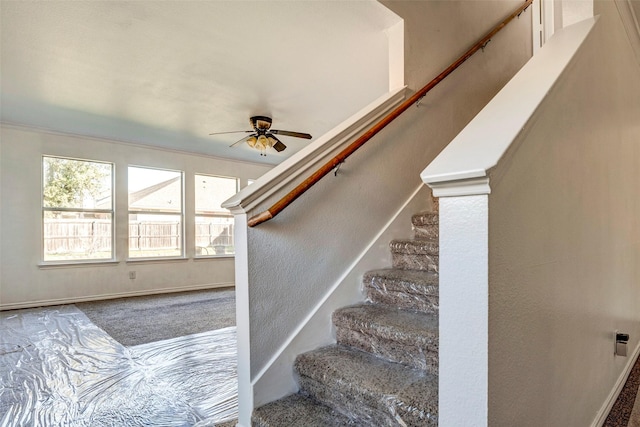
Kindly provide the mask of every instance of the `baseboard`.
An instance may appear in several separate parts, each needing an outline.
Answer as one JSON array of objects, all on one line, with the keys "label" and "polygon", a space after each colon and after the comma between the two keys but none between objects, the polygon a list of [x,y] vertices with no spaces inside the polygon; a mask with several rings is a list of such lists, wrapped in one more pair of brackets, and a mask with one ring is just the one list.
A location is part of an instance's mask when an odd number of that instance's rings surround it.
[{"label": "baseboard", "polygon": [[598,412],[596,417],[591,426],[592,427],[602,427],[615,402],[622,390],[629,376],[631,371],[637,360],[640,354],[640,342],[636,347],[625,368],[619,377],[614,387],[601,408]]},{"label": "baseboard", "polygon": [[84,302],[104,300],[128,297],[145,296],[172,293],[230,287],[234,287],[236,283],[217,283],[215,284],[191,285],[190,286],[167,288],[115,293],[97,295],[82,297],[74,297],[34,301],[18,303],[0,304],[0,311],[57,305],[72,304]]}]

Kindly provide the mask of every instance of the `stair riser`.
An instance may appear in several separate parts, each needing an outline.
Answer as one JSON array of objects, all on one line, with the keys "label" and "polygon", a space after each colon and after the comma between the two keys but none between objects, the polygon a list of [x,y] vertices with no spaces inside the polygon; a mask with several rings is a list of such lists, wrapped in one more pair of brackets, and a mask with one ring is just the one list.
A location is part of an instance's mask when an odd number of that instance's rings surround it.
[{"label": "stair riser", "polygon": [[431,374],[437,375],[438,371],[438,359],[437,338],[431,344],[429,349],[424,346],[410,345],[393,340],[387,339],[360,331],[349,329],[350,328],[337,327],[336,334],[338,344],[349,346],[377,355],[391,361],[401,363],[427,372]]},{"label": "stair riser", "polygon": [[384,402],[371,396],[364,396],[355,390],[350,390],[355,392],[342,392],[341,388],[352,386],[357,388],[357,385],[351,385],[341,384],[340,386],[330,387],[304,375],[300,375],[298,380],[302,393],[307,395],[330,407],[344,414],[357,420],[356,425],[381,427],[416,426],[437,426],[437,421],[421,419],[420,415],[405,411],[404,405],[397,405],[393,399],[388,399]]},{"label": "stair riser", "polygon": [[425,212],[427,213],[416,214],[412,216],[411,220],[412,226],[417,227],[415,226],[432,225],[439,225],[439,212]]},{"label": "stair riser", "polygon": [[366,290],[367,300],[373,303],[378,304],[428,313],[438,314],[439,310],[439,300],[437,295],[435,296],[411,294],[399,291],[391,291],[378,288],[374,288],[367,286]]},{"label": "stair riser", "polygon": [[439,226],[437,225],[427,224],[429,225],[416,226],[415,225],[413,229],[414,233],[414,238],[418,239],[422,239],[439,240]]},{"label": "stair riser", "polygon": [[439,256],[435,255],[419,254],[392,253],[392,266],[396,268],[412,270],[420,270],[425,271],[438,272]]}]

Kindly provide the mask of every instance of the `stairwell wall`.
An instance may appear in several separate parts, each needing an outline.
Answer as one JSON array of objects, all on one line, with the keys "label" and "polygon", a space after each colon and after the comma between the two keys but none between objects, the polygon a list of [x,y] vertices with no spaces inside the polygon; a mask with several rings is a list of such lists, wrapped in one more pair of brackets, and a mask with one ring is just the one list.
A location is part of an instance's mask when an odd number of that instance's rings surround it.
[{"label": "stairwell wall", "polygon": [[[269,366],[270,360],[282,351],[283,343],[287,342],[305,319],[342,277],[353,277],[354,273],[346,274],[352,263],[419,185],[419,173],[531,56],[531,11],[529,10],[495,37],[485,52],[474,56],[425,98],[419,108],[411,108],[342,165],[336,177],[327,176],[273,220],[247,231],[247,311],[250,346],[249,376],[252,380]],[[477,2],[473,1],[390,1],[382,3],[405,20],[405,81],[411,90],[419,89],[463,53],[493,26],[509,14],[520,3],[512,1]],[[305,333],[316,334],[315,345],[333,341],[329,315],[322,327]],[[272,387],[272,400],[296,390],[279,388]],[[240,424],[249,423],[241,391]],[[266,208],[278,198],[274,197],[247,214],[252,215]],[[380,258],[380,267],[390,266],[390,257]],[[281,371],[292,376],[292,366],[283,366]],[[354,281],[349,286],[359,289],[362,283]]]},{"label": "stairwell wall", "polygon": [[489,197],[489,422],[493,426],[530,426],[551,425],[574,426],[601,425],[615,396],[615,388],[622,380],[633,359],[614,355],[614,330],[630,333],[629,353],[637,356],[640,340],[640,70],[613,2],[595,2],[594,12],[601,17],[583,46],[549,94],[521,135],[490,175],[492,193]]}]

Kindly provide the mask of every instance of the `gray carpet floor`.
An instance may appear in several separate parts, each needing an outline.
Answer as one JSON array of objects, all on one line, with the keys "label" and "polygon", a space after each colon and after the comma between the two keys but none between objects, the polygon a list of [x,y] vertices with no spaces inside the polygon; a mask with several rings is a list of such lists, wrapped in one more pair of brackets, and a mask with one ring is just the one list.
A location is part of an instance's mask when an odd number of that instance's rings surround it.
[{"label": "gray carpet floor", "polygon": [[164,294],[149,296],[124,298],[75,304],[91,321],[124,346],[132,346],[229,327],[235,325],[235,288],[222,288],[218,289]]},{"label": "gray carpet floor", "polygon": [[604,423],[603,427],[640,427],[640,391],[640,357],[638,357],[635,362],[633,367],[625,384]]}]

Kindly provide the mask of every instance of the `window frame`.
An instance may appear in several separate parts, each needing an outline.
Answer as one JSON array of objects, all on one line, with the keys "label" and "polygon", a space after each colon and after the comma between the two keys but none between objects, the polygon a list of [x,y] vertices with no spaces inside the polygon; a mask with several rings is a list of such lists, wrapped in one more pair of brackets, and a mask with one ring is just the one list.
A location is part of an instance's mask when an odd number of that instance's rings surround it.
[{"label": "window frame", "polygon": [[[41,154],[41,164],[40,188],[41,218],[40,224],[41,228],[40,233],[41,250],[40,251],[41,260],[40,265],[61,265],[84,264],[113,263],[116,258],[116,239],[115,235],[116,231],[116,216],[115,205],[116,189],[115,185],[116,167],[116,163],[109,161],[97,160],[57,155]],[[110,165],[111,173],[110,185],[111,193],[110,197],[111,205],[110,209],[82,208],[73,208],[53,207],[45,206],[44,194],[45,186],[45,158],[66,160]],[[47,260],[45,254],[46,247],[45,238],[45,220],[46,212],[77,212],[97,214],[110,214],[111,218],[110,231],[110,249],[111,255],[107,258],[86,258]]]},{"label": "window frame", "polygon": [[[127,180],[126,184],[127,188],[127,218],[126,249],[126,260],[128,263],[133,262],[141,262],[186,259],[185,212],[185,171],[176,169],[129,164],[127,166]],[[180,212],[155,210],[151,211],[139,210],[131,210],[129,198],[130,194],[129,189],[130,178],[129,173],[130,168],[146,169],[150,170],[172,172],[178,173],[180,177]],[[163,215],[180,216],[180,223],[179,232],[180,252],[178,255],[151,256],[141,256],[139,257],[131,256],[131,231],[130,233],[131,222],[130,218],[132,214],[157,215]]]},{"label": "window frame", "polygon": [[235,181],[235,188],[236,194],[240,189],[240,177],[226,176],[215,174],[194,172],[193,176],[194,184],[194,192],[193,196],[194,204],[194,239],[193,243],[194,253],[194,259],[218,258],[229,257],[235,257],[235,241],[234,244],[234,252],[229,254],[225,253],[219,254],[215,253],[215,247],[214,249],[214,253],[198,254],[200,248],[209,248],[197,245],[197,238],[198,240],[197,229],[198,225],[197,218],[199,217],[212,218],[226,218],[231,219],[231,223],[235,226],[234,221],[234,216],[229,211],[228,214],[218,213],[199,213],[197,203],[198,199],[197,195],[198,191],[196,187],[198,177],[200,176],[214,178],[219,178],[233,180]]}]

